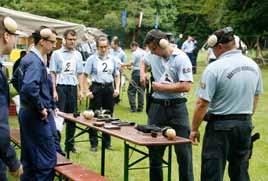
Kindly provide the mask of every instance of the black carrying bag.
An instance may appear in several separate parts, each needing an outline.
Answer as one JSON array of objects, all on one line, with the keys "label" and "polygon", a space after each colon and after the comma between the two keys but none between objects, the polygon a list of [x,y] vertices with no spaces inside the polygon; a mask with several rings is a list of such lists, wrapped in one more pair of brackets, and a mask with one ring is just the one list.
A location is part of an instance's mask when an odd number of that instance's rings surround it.
[{"label": "black carrying bag", "polygon": [[144,133],[159,132],[163,131],[161,130],[163,129],[155,125],[138,125],[134,128],[137,129],[139,131],[140,131]]}]

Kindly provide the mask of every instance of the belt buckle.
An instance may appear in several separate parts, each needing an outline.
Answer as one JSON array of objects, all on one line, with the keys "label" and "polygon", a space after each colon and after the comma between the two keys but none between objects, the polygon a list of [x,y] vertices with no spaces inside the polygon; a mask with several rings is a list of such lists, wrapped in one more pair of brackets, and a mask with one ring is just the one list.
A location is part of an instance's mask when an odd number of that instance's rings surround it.
[{"label": "belt buckle", "polygon": [[171,105],[171,101],[169,100],[164,100],[164,106],[168,107],[169,106]]}]

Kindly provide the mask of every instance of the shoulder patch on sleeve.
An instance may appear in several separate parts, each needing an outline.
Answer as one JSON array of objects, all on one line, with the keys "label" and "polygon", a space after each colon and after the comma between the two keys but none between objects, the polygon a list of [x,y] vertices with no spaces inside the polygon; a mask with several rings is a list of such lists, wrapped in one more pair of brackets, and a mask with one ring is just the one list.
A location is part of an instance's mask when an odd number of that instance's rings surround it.
[{"label": "shoulder patch on sleeve", "polygon": [[193,70],[189,67],[187,68],[188,67],[184,68],[183,69],[183,73],[189,73]]},{"label": "shoulder patch on sleeve", "polygon": [[200,88],[205,89],[206,88],[206,84],[204,82],[200,82]]}]

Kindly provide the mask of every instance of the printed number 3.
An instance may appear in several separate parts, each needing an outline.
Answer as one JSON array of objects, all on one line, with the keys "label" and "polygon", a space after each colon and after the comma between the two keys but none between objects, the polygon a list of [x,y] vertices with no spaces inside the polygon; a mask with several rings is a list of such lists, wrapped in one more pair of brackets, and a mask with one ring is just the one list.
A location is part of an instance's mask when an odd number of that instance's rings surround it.
[{"label": "printed number 3", "polygon": [[103,67],[103,72],[108,72],[107,69],[107,63],[102,63],[102,64],[104,68]]}]

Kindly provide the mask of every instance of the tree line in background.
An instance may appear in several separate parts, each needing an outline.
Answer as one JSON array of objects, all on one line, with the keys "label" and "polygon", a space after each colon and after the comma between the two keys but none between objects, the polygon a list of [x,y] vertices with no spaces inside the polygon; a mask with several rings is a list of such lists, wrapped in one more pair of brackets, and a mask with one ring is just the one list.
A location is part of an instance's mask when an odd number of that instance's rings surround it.
[{"label": "tree line in background", "polygon": [[[237,34],[252,48],[257,45],[264,45],[261,42],[268,38],[268,0],[65,0],[61,1],[55,0],[1,0],[0,5],[5,7],[49,17],[83,24],[90,27],[96,27],[102,29],[112,35],[117,34],[130,42],[134,36],[140,43],[146,32],[156,26],[163,31],[171,32],[176,36],[182,33],[185,38],[188,34],[195,36],[201,46],[205,42],[207,38],[214,30],[227,26],[232,26]],[[121,15],[123,10],[127,12],[126,25],[122,26]],[[138,27],[139,12],[143,12],[142,26]],[[158,23],[155,22],[158,18]]]}]

